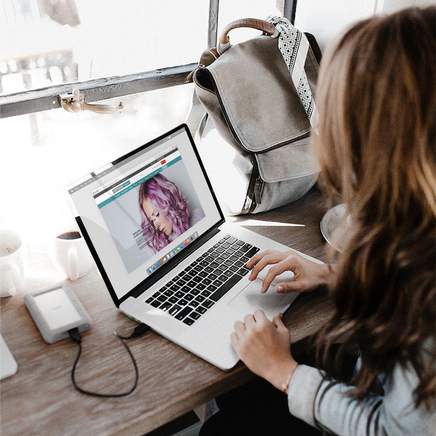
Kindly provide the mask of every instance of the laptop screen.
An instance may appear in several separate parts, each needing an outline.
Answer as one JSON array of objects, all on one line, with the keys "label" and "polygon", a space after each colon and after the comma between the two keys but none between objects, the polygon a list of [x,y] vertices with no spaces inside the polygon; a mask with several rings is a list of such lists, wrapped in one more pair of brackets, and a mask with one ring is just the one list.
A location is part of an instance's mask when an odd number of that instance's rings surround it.
[{"label": "laptop screen", "polygon": [[120,299],[145,279],[153,274],[221,220],[222,216],[190,138],[183,125],[164,136],[91,174],[69,189],[76,211],[91,241],[116,295]]}]

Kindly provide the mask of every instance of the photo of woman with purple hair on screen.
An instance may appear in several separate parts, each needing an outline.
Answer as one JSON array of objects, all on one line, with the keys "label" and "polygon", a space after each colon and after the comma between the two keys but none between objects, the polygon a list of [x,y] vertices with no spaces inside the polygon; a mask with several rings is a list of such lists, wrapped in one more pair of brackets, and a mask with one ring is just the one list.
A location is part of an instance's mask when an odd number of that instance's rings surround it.
[{"label": "photo of woman with purple hair on screen", "polygon": [[204,217],[204,212],[200,209],[196,209],[190,210],[188,203],[181,191],[173,182],[161,174],[157,174],[140,185],[139,193],[138,197],[141,217],[141,226],[145,238],[149,241],[148,245],[156,252],[158,252]]}]

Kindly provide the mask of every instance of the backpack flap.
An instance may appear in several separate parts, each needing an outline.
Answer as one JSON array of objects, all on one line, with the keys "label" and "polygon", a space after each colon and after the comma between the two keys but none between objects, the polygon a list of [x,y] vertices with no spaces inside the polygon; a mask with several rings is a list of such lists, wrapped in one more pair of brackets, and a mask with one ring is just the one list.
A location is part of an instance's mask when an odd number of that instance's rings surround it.
[{"label": "backpack flap", "polygon": [[229,127],[240,145],[246,150],[253,153],[262,152],[285,145],[309,133],[310,125],[303,107],[290,80],[290,76],[277,45],[277,39],[266,36],[261,36],[231,47],[221,56],[207,67],[211,77],[210,83],[221,104],[221,109]]}]

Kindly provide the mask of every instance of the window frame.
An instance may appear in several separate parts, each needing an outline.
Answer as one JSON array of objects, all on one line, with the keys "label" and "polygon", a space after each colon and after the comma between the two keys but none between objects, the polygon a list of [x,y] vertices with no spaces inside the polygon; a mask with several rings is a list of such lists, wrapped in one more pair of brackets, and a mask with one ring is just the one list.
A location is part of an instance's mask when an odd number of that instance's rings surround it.
[{"label": "window frame", "polygon": [[[0,118],[4,118],[54,109],[62,107],[60,96],[71,94],[74,89],[79,89],[84,96],[86,102],[95,102],[112,98],[190,83],[186,77],[198,66],[197,61],[184,65],[174,66],[138,73],[119,76],[115,76],[51,86],[39,89],[24,91],[3,96],[0,96]],[[216,46],[218,29],[219,7],[219,0],[209,0],[209,10],[207,44],[209,48]],[[284,0],[283,7],[283,16],[287,17],[294,24],[297,0]]]}]

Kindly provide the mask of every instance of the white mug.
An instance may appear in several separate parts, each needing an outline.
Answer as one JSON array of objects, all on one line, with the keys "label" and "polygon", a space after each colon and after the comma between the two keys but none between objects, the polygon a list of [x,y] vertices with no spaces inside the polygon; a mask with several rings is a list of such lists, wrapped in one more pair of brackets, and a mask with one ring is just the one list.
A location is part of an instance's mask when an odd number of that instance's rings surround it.
[{"label": "white mug", "polygon": [[17,291],[23,287],[24,278],[23,244],[19,235],[15,232],[11,230],[0,230],[0,297],[14,296]]},{"label": "white mug", "polygon": [[55,239],[53,249],[53,253],[54,263],[62,270],[63,270],[70,280],[76,280],[88,273],[92,267],[94,262],[86,244],[80,233],[76,230],[68,230],[58,235]]}]

